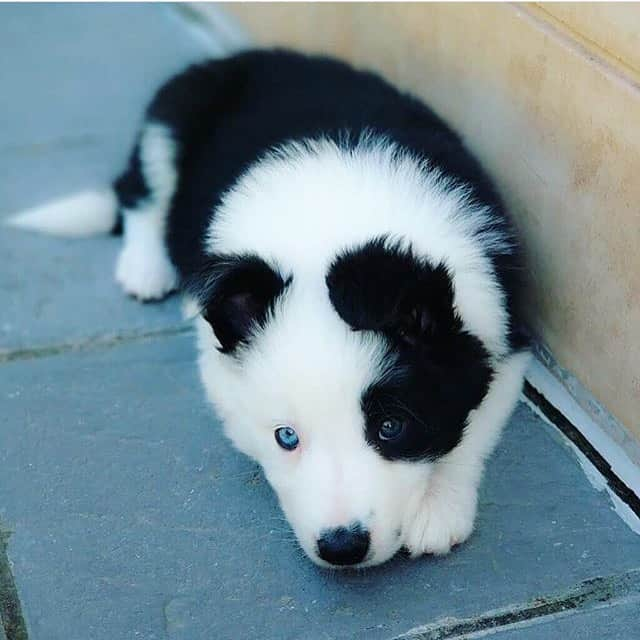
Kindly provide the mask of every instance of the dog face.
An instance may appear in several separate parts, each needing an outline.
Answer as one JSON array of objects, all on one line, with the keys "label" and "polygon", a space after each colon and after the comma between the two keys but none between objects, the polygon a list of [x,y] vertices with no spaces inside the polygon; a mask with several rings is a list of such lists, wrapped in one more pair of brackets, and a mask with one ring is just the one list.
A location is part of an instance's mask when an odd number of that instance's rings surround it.
[{"label": "dog face", "polygon": [[[470,331],[460,312],[459,289],[466,284],[445,261],[414,252],[410,239],[386,225],[388,233],[350,238],[348,232],[339,235],[325,213],[330,209],[336,221],[355,198],[344,178],[341,193],[318,195],[315,213],[309,182],[297,198],[295,186],[314,171],[304,171],[299,181],[281,180],[291,163],[266,170],[263,184],[258,170],[227,200],[211,233],[210,260],[190,288],[203,312],[198,322],[201,376],[208,394],[236,447],[260,462],[303,549],[313,561],[324,566],[373,565],[388,559],[403,546],[403,525],[409,508],[428,486],[433,463],[458,445],[471,412],[481,403],[492,377],[491,358],[483,340]],[[309,229],[278,228],[278,216],[291,221],[291,209],[307,207],[307,220],[325,219],[330,241],[319,224],[313,243],[299,248]],[[267,229],[252,228],[258,212],[269,220],[271,244],[264,244]],[[374,194],[370,202],[357,202],[373,211],[381,204]],[[363,176],[358,174],[352,188],[361,190]],[[334,166],[330,181],[341,183]],[[492,325],[476,313],[476,322]],[[325,248],[319,260],[318,247]]]},{"label": "dog face", "polygon": [[[367,442],[367,423],[362,404],[367,390],[375,381],[385,379],[391,364],[383,341],[374,336],[352,331],[333,311],[326,295],[321,297],[293,279],[263,324],[245,344],[225,355],[216,352],[215,333],[209,325],[201,328],[203,380],[232,440],[238,448],[260,462],[303,549],[315,562],[329,564],[374,563],[390,557],[399,547],[399,529],[402,514],[398,498],[411,487],[420,485],[429,473],[425,465],[393,462],[384,458]],[[322,540],[341,528],[364,535],[365,541],[354,547],[348,539],[320,555]]]},{"label": "dog face", "polygon": [[403,544],[402,524],[411,496],[420,494],[428,484],[431,462],[448,452],[459,442],[468,413],[480,403],[491,376],[487,356],[479,341],[465,332],[453,311],[450,279],[445,269],[422,264],[415,256],[379,239],[336,257],[322,283],[279,274],[256,256],[217,260],[222,272],[215,277],[217,291],[204,313],[200,331],[202,378],[235,446],[260,462],[305,552],[318,564],[366,566],[388,560]]}]

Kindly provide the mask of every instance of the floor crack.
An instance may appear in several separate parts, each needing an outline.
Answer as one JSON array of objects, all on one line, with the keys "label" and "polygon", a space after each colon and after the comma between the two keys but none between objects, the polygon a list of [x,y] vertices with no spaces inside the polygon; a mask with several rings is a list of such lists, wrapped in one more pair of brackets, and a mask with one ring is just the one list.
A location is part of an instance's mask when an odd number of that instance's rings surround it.
[{"label": "floor crack", "polygon": [[155,330],[133,332],[122,334],[112,334],[90,337],[71,342],[67,342],[30,348],[25,348],[2,351],[0,349],[0,364],[8,363],[21,360],[28,360],[55,356],[71,352],[81,352],[116,347],[124,344],[157,338],[178,336],[192,332],[192,326],[182,324]]},{"label": "floor crack", "polygon": [[13,575],[7,554],[7,548],[10,532],[0,528],[0,622],[7,640],[28,640],[28,635]]},{"label": "floor crack", "polygon": [[612,491],[640,518],[640,498],[614,471],[606,460],[577,428],[555,407],[526,380],[523,389],[524,395],[547,419],[553,425],[584,454],[604,478]]},{"label": "floor crack", "polygon": [[525,603],[510,606],[465,619],[445,618],[425,626],[415,628],[393,639],[395,640],[443,640],[461,638],[477,638],[505,628],[525,625],[540,622],[551,617],[558,617],[624,601],[635,600],[640,601],[640,569],[635,569],[625,573],[603,577],[597,577],[583,581],[563,594],[539,597]]}]

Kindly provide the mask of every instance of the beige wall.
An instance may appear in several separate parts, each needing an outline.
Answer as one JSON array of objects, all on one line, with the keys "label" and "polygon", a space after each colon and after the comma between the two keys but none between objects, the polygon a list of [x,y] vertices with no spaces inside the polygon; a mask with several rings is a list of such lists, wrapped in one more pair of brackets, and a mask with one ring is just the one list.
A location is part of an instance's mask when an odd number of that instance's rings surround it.
[{"label": "beige wall", "polygon": [[596,3],[537,3],[537,8],[561,22],[563,27],[575,38],[589,46],[594,44],[599,50],[599,54],[607,55],[622,65],[631,68],[631,72],[636,74],[640,72],[640,5],[636,2],[624,3],[618,2]]},{"label": "beige wall", "polygon": [[573,372],[618,419],[640,438],[640,112],[639,57],[640,5],[614,6],[612,10],[582,4],[586,11],[564,5],[448,4],[244,4],[224,5],[258,42],[285,44],[308,50],[334,53],[364,67],[377,69],[394,82],[423,97],[465,137],[500,185],[526,241],[533,289],[531,312],[537,330],[560,364]]}]

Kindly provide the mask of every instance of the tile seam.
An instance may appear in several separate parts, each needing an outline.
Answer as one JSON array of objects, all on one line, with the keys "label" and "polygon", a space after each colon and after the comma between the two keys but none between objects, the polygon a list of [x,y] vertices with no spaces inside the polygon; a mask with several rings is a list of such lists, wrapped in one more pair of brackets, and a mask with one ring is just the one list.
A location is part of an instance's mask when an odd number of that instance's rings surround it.
[{"label": "tile seam", "polygon": [[192,334],[193,330],[191,326],[182,324],[149,331],[137,331],[125,333],[107,334],[83,338],[73,341],[49,344],[35,347],[29,347],[14,349],[0,350],[0,365],[21,361],[25,361],[53,357],[70,353],[86,352],[120,347],[129,344],[168,337]]}]

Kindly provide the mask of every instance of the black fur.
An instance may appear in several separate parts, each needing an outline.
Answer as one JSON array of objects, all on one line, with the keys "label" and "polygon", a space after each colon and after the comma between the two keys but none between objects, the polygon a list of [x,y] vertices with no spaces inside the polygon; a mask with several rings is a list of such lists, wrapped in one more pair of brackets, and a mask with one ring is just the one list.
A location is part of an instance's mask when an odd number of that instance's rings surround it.
[{"label": "black fur", "polygon": [[291,278],[285,279],[258,256],[248,255],[244,256],[211,256],[203,265],[202,271],[194,275],[186,285],[186,289],[197,299],[202,309],[203,316],[211,326],[221,345],[220,350],[224,353],[233,352],[240,343],[246,344],[253,332],[263,324],[277,299],[291,282]]},{"label": "black fur", "polygon": [[326,281],[331,302],[341,318],[355,330],[369,330],[380,331],[411,346],[429,341],[438,342],[454,323],[452,283],[445,266],[441,264],[434,267],[419,259],[410,251],[388,243],[384,237],[369,242],[363,247],[348,250],[334,260],[327,274]]},{"label": "black fur", "polygon": [[[343,254],[333,262],[326,279],[331,301],[338,314],[355,330],[375,331],[387,337],[388,361],[396,363],[392,374],[364,391],[361,403],[366,420],[366,440],[388,459],[434,459],[447,453],[460,442],[468,413],[478,406],[486,393],[493,373],[487,353],[480,340],[465,331],[453,307],[453,288],[447,269],[442,265],[433,266],[415,256],[412,252],[378,239]],[[384,440],[377,435],[382,422],[390,418],[402,421],[405,430],[397,440]]]},{"label": "black fur", "polygon": [[[207,265],[216,268],[204,253],[201,242],[211,214],[223,194],[253,162],[270,149],[287,141],[320,136],[332,138],[346,146],[354,145],[364,131],[382,134],[416,156],[427,160],[456,182],[465,184],[475,202],[491,207],[493,226],[510,239],[513,235],[501,201],[486,174],[465,148],[459,137],[437,116],[420,101],[399,91],[374,74],[355,70],[337,60],[277,51],[253,51],[193,66],[171,80],[159,91],[148,110],[147,119],[169,125],[178,144],[179,183],[169,217],[168,240],[171,258],[184,279],[189,279]],[[499,280],[505,291],[511,327],[509,334],[513,349],[526,346],[526,337],[517,330],[520,323],[517,302],[522,270],[518,252],[488,251]],[[134,150],[129,169],[116,184],[123,203],[145,196],[145,186],[139,171],[139,161]]]}]

